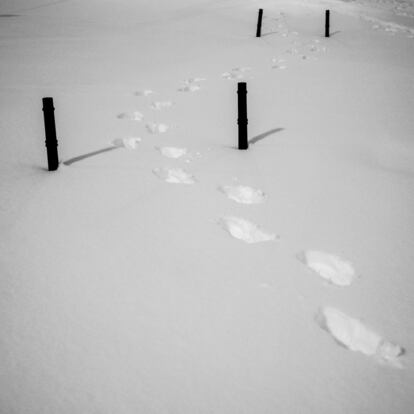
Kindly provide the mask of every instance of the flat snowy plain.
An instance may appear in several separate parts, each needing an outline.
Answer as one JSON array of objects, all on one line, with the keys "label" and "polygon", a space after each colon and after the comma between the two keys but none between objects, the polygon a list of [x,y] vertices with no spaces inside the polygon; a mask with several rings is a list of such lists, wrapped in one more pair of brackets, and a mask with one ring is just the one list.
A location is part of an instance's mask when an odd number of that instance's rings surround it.
[{"label": "flat snowy plain", "polygon": [[[219,0],[0,0],[0,414],[275,414],[409,414],[414,403],[414,1],[381,0]],[[41,98],[54,97],[61,164],[57,172],[47,172]],[[237,81],[247,81],[250,149],[237,151]],[[255,38],[258,7],[265,9],[261,39]],[[324,38],[324,12],[331,9],[331,38]]]}]

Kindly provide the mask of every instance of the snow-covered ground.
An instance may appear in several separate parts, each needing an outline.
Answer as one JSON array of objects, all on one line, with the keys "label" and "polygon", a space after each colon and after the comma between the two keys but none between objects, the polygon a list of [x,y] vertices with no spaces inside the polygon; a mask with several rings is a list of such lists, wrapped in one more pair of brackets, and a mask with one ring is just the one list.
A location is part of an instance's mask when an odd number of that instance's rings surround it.
[{"label": "snow-covered ground", "polygon": [[[0,0],[0,414],[138,414],[251,413],[409,414],[414,403],[414,2],[391,0],[92,0]],[[56,173],[47,171],[41,98],[47,95],[54,98],[61,165]],[[250,149],[237,151],[237,81],[247,81]],[[258,7],[264,8],[263,37],[255,38]],[[331,9],[331,38],[324,38],[324,10]]]}]

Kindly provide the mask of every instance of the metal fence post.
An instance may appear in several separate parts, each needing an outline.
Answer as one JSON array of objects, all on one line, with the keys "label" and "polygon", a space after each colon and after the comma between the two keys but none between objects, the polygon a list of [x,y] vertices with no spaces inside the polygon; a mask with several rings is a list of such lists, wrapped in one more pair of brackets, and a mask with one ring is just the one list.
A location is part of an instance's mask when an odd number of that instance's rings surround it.
[{"label": "metal fence post", "polygon": [[58,169],[59,164],[57,147],[58,145],[56,134],[55,120],[54,113],[53,98],[49,97],[45,97],[43,100],[43,107],[45,130],[48,165],[48,171],[54,171]]},{"label": "metal fence post", "polygon": [[247,127],[248,123],[247,112],[247,93],[246,82],[238,82],[238,92],[237,90],[238,97],[238,150],[244,150],[248,149],[248,136]]}]

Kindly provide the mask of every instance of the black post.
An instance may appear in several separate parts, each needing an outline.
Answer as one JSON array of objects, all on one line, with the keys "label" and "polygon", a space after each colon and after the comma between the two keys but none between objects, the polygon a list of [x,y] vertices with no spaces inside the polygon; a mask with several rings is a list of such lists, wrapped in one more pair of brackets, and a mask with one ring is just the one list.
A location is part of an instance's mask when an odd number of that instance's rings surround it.
[{"label": "black post", "polygon": [[325,37],[330,37],[330,11],[328,10],[326,10],[325,15]]},{"label": "black post", "polygon": [[58,144],[56,136],[56,131],[54,113],[53,98],[49,97],[43,98],[43,103],[44,121],[45,127],[46,143],[48,163],[48,170],[53,171],[57,170],[59,165],[57,148]]},{"label": "black post", "polygon": [[238,150],[248,150],[248,139],[247,126],[248,122],[247,115],[247,93],[246,82],[239,82],[238,85],[238,130],[239,134],[238,139]]},{"label": "black post", "polygon": [[257,28],[256,37],[261,37],[261,29],[262,23],[263,9],[259,9],[258,19]]}]

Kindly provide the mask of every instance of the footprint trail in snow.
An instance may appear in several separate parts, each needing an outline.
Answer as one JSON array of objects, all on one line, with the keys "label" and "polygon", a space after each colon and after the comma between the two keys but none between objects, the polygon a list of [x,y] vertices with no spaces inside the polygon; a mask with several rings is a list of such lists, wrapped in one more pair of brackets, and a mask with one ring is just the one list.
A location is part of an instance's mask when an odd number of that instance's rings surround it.
[{"label": "footprint trail in snow", "polygon": [[360,321],[347,315],[341,311],[331,307],[326,307],[319,310],[316,316],[316,320],[320,327],[328,332],[333,338],[338,343],[351,351],[360,352],[368,356],[373,357],[380,362],[395,367],[401,368],[402,365],[398,358],[405,353],[404,348],[385,339],[375,332],[366,326]]},{"label": "footprint trail in snow", "polygon": [[[327,52],[327,47],[322,45],[320,39],[314,39],[309,42],[303,42],[296,40],[292,43],[290,48],[286,49],[285,53],[293,57],[297,55],[297,59],[298,58],[302,60],[318,60],[318,54]],[[278,68],[280,69],[283,64],[283,59],[273,58],[272,61],[272,67],[277,69]]]},{"label": "footprint trail in snow", "polygon": [[255,224],[247,220],[237,217],[231,216],[223,217],[218,220],[218,224],[226,231],[232,236],[237,239],[241,240],[247,243],[256,243],[275,240],[277,238],[275,234],[266,232],[262,230]]},{"label": "footprint trail in snow", "polygon": [[372,30],[382,30],[393,36],[397,34],[405,34],[409,38],[414,38],[414,29],[408,26],[392,22],[388,22],[374,17],[366,16],[361,16],[362,19],[372,24]]},{"label": "footprint trail in snow", "polygon": [[266,199],[266,195],[263,191],[259,189],[255,189],[248,186],[239,185],[235,186],[222,186],[217,189],[225,194],[228,198],[238,203],[245,204],[258,204],[263,203]]},{"label": "footprint trail in snow", "polygon": [[309,250],[299,254],[298,259],[324,279],[329,282],[337,286],[342,286],[340,287],[349,286],[355,278],[355,271],[351,263],[340,258],[338,256],[319,251]]}]

